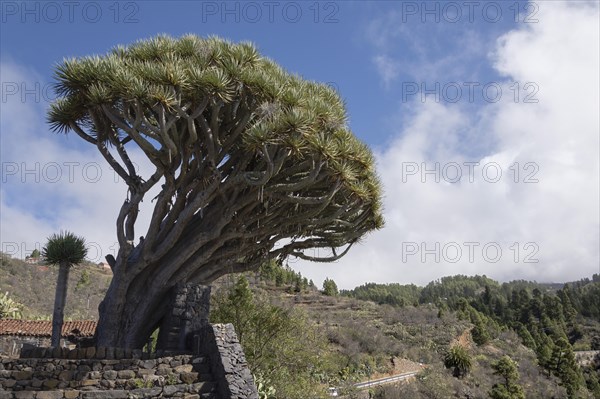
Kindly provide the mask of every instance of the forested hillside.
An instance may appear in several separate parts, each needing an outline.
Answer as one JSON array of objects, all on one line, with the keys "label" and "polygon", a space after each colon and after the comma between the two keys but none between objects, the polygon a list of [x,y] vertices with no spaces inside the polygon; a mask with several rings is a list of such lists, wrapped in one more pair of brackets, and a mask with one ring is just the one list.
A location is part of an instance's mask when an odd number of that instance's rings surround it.
[{"label": "forested hillside", "polygon": [[600,350],[600,275],[563,285],[516,281],[501,284],[484,276],[459,276],[445,277],[430,283],[416,293],[413,286],[367,284],[350,291],[344,291],[343,295],[401,306],[406,303],[405,299],[418,297],[419,305],[434,304],[441,315],[447,312],[455,312],[458,318],[472,322],[471,336],[476,345],[483,346],[499,338],[504,331],[512,331],[518,334],[521,342],[535,353],[537,363],[547,375],[557,377],[568,398],[580,397],[586,388],[596,397],[600,397],[600,386],[598,382],[598,364],[582,368],[577,365],[574,351]]}]

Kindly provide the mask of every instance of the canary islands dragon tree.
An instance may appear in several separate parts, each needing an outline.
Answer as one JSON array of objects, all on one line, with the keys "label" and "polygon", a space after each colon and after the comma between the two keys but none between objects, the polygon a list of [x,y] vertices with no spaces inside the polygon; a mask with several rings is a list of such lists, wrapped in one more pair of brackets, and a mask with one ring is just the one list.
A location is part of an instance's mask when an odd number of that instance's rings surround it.
[{"label": "canary islands dragon tree", "polygon": [[[264,261],[292,256],[315,261],[331,262],[346,254],[349,248],[368,232],[382,226],[380,186],[370,150],[350,133],[343,101],[333,88],[290,74],[268,58],[261,56],[253,45],[191,35],[175,38],[161,36],[115,48],[106,55],[64,60],[55,70],[57,98],[47,116],[54,131],[75,133],[96,148],[129,188],[115,223],[119,247],[116,259],[109,259],[115,276],[99,309],[97,345],[140,349],[166,313],[166,294],[179,283],[209,283],[223,274],[257,269]],[[153,186],[161,187],[146,232],[135,231],[141,201]],[[132,148],[141,149],[152,165],[153,174],[140,177],[129,155]],[[320,247],[328,250],[306,252]],[[145,236],[136,243],[135,236]]]}]

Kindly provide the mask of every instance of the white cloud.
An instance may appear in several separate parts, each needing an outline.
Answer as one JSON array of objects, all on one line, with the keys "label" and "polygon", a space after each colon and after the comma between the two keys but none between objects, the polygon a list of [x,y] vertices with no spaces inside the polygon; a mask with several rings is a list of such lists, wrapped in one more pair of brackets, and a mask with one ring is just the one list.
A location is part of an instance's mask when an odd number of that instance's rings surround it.
[{"label": "white cloud", "polygon": [[[421,284],[451,274],[485,274],[501,280],[521,278],[543,281],[567,281],[600,272],[599,171],[599,66],[598,4],[544,2],[540,7],[537,24],[522,25],[504,35],[498,40],[492,55],[493,67],[505,77],[502,101],[475,109],[459,104],[444,104],[431,101],[402,104],[397,113],[404,115],[404,125],[396,131],[395,140],[378,153],[378,168],[384,184],[386,227],[370,236],[343,259],[331,265],[296,263],[297,268],[319,283],[327,276],[334,278],[339,285],[349,288],[367,281],[417,283]],[[437,161],[441,169],[450,162],[461,164],[470,161],[479,162],[481,166],[475,168],[474,182],[469,184],[466,166],[461,183],[434,182],[434,175],[417,175],[403,176],[403,172],[416,165],[422,170],[423,162],[431,169]],[[499,182],[491,183],[482,176],[483,165],[499,166],[503,174]],[[509,85],[518,81],[521,87],[519,102],[515,101]],[[532,93],[536,87],[538,103],[523,103],[523,94]],[[468,144],[486,150],[474,159]],[[496,246],[502,250],[502,256],[493,264]],[[495,168],[489,167],[485,177],[493,180]],[[453,178],[455,170],[448,166],[446,178]],[[518,183],[514,183],[517,161],[519,166]],[[425,247],[414,248],[411,243],[424,243]],[[524,91],[522,86],[527,82],[534,84]],[[453,263],[457,256],[457,246],[463,254]],[[540,182],[524,183],[528,177]],[[423,258],[423,249],[433,250]],[[473,262],[469,258],[470,246],[474,255]],[[487,242],[489,253],[481,251]],[[434,258],[436,253],[441,257],[438,263]]]},{"label": "white cloud", "polygon": [[485,30],[485,36],[479,28],[481,20],[473,24],[437,23],[421,23],[420,18],[406,17],[400,10],[386,12],[383,17],[373,20],[367,27],[365,36],[373,47],[375,54],[371,59],[386,89],[390,88],[392,83],[399,81],[399,77],[419,82],[452,81],[460,77],[465,81],[475,81],[481,72],[478,63],[485,54],[494,36],[490,29]]},{"label": "white cloud", "polygon": [[398,71],[397,64],[391,60],[388,56],[384,55],[379,55],[374,58],[374,62],[378,71],[382,78],[386,87],[390,87],[388,86],[396,79],[398,75]]}]

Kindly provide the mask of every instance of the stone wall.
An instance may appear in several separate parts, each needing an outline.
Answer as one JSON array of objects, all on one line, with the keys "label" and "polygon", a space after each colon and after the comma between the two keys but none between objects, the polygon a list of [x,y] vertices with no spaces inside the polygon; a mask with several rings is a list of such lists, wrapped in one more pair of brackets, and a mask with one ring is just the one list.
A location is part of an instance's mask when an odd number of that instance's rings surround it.
[{"label": "stone wall", "polygon": [[172,292],[170,300],[172,310],[161,322],[156,354],[150,354],[137,350],[126,350],[119,348],[25,348],[21,352],[21,359],[4,359],[0,364],[0,399],[33,398],[37,399],[84,398],[130,398],[175,397],[211,399],[258,399],[258,392],[232,324],[212,325],[208,323],[210,286],[178,285]]},{"label": "stone wall", "polygon": [[2,335],[0,338],[0,355],[12,357],[17,357],[23,347],[44,346],[50,346],[50,339],[42,337],[37,337],[10,335]]},{"label": "stone wall", "polygon": [[187,355],[152,359],[126,359],[116,360],[84,359],[3,359],[0,363],[0,399],[34,398],[38,399],[71,398],[143,398],[158,397],[216,398],[216,385],[210,372],[210,366],[207,358]]},{"label": "stone wall", "polygon": [[157,343],[157,349],[167,351],[178,351],[187,350],[191,348],[193,344],[193,335],[195,334],[208,324],[211,287],[207,286],[188,284],[177,285],[172,291],[170,299],[170,313],[166,315],[160,326],[160,331]]},{"label": "stone wall", "polygon": [[94,347],[76,348],[61,346],[63,347],[36,347],[29,344],[21,348],[19,356],[22,359],[42,358],[53,359],[97,359],[104,360],[140,359],[144,360],[170,356],[189,355],[193,354],[191,350],[179,351],[173,351],[157,350],[151,353],[146,352],[140,349],[125,349],[109,347]]},{"label": "stone wall", "polygon": [[217,385],[219,395],[223,398],[232,399],[258,399],[258,394],[253,377],[248,367],[245,356],[232,324],[211,324],[206,326],[201,330],[201,334],[197,337],[200,353],[206,353],[210,360],[211,369]]},{"label": "stone wall", "polygon": [[39,399],[70,398],[127,398],[180,397],[210,399],[258,399],[258,394],[242,348],[232,324],[206,324],[193,335],[193,351],[204,355],[181,355],[154,358],[155,354],[150,354],[137,350],[125,350],[118,348],[29,348],[21,351],[21,359],[3,359],[0,363],[0,399],[34,398]]}]

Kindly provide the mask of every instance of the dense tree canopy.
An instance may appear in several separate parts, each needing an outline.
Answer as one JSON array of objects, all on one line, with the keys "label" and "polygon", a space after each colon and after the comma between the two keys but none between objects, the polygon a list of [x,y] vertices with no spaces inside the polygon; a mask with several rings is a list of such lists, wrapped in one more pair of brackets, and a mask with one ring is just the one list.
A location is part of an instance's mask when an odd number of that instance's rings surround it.
[{"label": "dense tree canopy", "polygon": [[343,290],[340,294],[347,296],[363,300],[369,300],[381,304],[387,304],[395,306],[416,305],[419,303],[419,299],[422,288],[413,284],[403,285],[396,283],[385,284],[367,283],[350,290]]},{"label": "dense tree canopy", "polygon": [[333,279],[326,278],[323,283],[323,293],[328,296],[337,296],[339,292],[338,289],[337,285]]},{"label": "dense tree canopy", "polygon": [[[333,89],[289,73],[259,53],[251,43],[234,44],[217,38],[202,39],[189,34],[178,39],[162,36],[116,48],[106,55],[64,60],[56,69],[58,98],[49,110],[49,121],[56,132],[74,132],[97,149],[128,186],[128,193],[117,218],[118,256],[112,263],[115,277],[100,311],[99,340],[103,345],[140,347],[165,312],[159,308],[168,290],[179,282],[210,282],[222,274],[258,268],[262,262],[291,255],[314,261],[331,261],[339,258],[366,233],[382,226],[379,184],[370,150],[350,133],[343,101]],[[150,189],[162,184],[147,231],[137,244],[135,226],[140,204]],[[153,175],[138,176],[128,152],[132,146],[139,148],[153,165]],[[314,248],[327,248],[319,253],[304,252]]]},{"label": "dense tree canopy", "polygon": [[[596,317],[600,312],[600,276],[594,275],[592,279],[585,279],[569,284],[542,284],[525,281],[516,281],[500,284],[483,276],[455,276],[442,278],[439,282],[430,283],[421,293],[421,300],[430,301],[457,311],[459,317],[470,320],[475,326],[471,331],[473,339],[477,344],[484,344],[497,335],[500,329],[511,327],[518,333],[524,344],[535,351],[540,365],[550,374],[556,375],[566,389],[568,398],[578,397],[585,383],[592,392],[599,391],[596,372],[587,367],[581,368],[574,359],[574,346],[584,350],[594,349],[594,340],[588,334],[598,334],[592,329],[585,326],[586,334],[582,329],[586,323],[581,320],[581,316]],[[498,386],[493,394],[499,397],[507,392],[506,387]],[[517,389],[509,395],[520,395]]]}]

